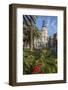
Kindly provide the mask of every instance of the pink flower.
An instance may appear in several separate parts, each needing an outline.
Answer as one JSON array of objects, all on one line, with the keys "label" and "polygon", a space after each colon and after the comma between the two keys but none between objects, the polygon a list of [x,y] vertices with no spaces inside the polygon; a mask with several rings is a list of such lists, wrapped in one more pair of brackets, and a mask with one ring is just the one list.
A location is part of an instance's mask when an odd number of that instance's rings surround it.
[{"label": "pink flower", "polygon": [[40,65],[35,65],[33,68],[33,73],[40,73],[41,72],[41,68]]}]

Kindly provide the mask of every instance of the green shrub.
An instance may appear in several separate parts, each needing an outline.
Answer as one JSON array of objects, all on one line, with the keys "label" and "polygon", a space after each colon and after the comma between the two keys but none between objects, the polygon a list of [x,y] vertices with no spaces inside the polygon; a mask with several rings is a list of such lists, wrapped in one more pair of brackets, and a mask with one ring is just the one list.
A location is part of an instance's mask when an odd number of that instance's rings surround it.
[{"label": "green shrub", "polygon": [[[32,74],[33,71],[32,71],[34,66],[40,66],[41,69],[41,72],[38,72],[38,73],[56,73],[57,72],[57,59],[54,53],[51,49],[40,49],[40,50],[34,50],[34,51],[30,51],[30,49],[24,49],[24,52],[23,52],[23,74]],[[37,72],[36,72],[37,73]]]}]

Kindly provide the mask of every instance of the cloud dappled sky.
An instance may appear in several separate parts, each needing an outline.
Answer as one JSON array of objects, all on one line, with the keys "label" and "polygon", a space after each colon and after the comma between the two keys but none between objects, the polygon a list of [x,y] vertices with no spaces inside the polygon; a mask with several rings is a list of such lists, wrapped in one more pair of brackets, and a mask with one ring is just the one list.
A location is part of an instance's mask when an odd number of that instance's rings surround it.
[{"label": "cloud dappled sky", "polygon": [[51,36],[55,33],[57,32],[57,16],[38,16],[37,20],[36,21],[36,25],[40,31],[42,27],[42,23],[44,19],[45,22],[45,26],[46,25],[48,31],[48,35]]}]

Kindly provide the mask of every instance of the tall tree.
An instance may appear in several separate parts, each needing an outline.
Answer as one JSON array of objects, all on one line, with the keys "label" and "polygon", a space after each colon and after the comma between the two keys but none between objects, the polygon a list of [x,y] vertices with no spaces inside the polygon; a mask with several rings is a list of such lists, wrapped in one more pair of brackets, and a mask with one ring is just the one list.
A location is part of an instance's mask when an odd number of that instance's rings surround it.
[{"label": "tall tree", "polygon": [[25,35],[24,39],[26,43],[26,46],[28,42],[31,50],[32,51],[33,50],[34,38],[35,37],[39,38],[37,37],[41,36],[39,34],[38,28],[37,28],[35,23],[36,23],[37,16],[29,15],[23,15],[23,19],[24,31],[24,37]]}]

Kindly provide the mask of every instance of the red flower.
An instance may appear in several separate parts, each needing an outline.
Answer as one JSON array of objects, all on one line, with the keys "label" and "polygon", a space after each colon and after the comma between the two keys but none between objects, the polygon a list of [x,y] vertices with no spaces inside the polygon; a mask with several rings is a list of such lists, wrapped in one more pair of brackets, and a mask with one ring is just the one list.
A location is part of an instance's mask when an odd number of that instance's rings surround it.
[{"label": "red flower", "polygon": [[41,68],[40,65],[35,65],[33,68],[33,73],[40,73],[41,72]]}]

